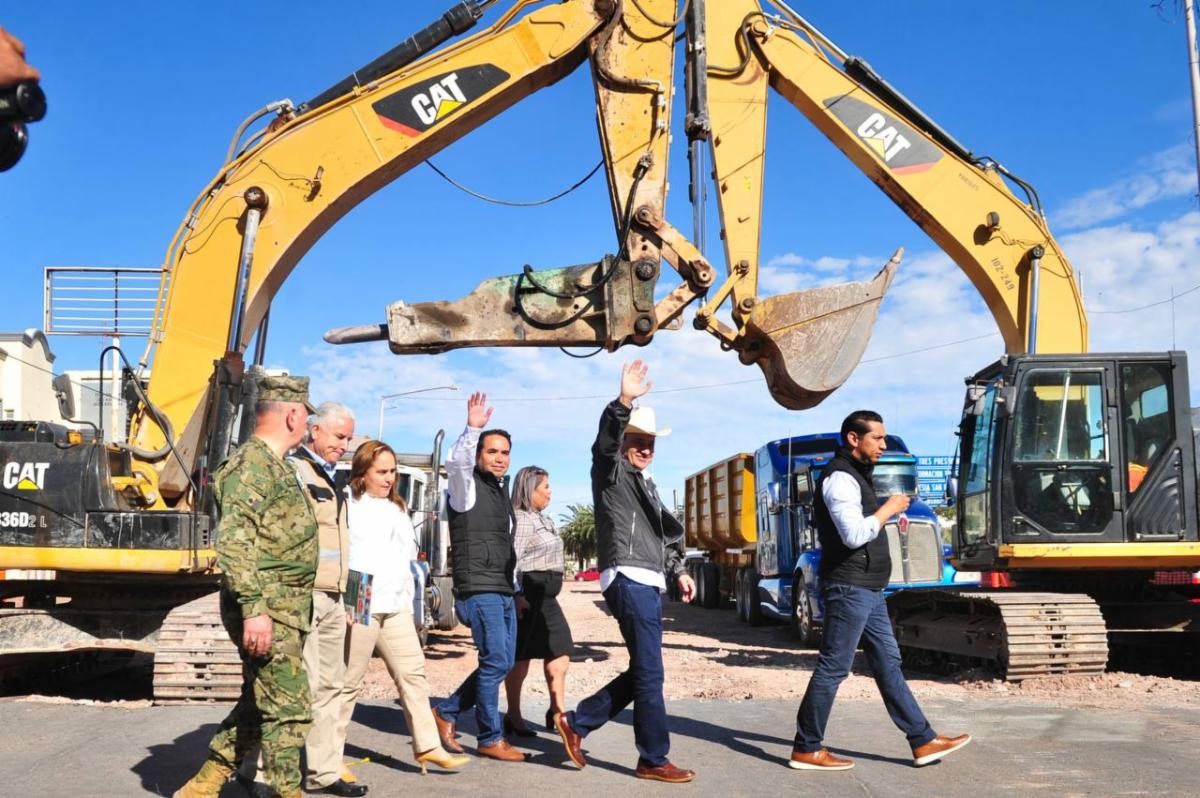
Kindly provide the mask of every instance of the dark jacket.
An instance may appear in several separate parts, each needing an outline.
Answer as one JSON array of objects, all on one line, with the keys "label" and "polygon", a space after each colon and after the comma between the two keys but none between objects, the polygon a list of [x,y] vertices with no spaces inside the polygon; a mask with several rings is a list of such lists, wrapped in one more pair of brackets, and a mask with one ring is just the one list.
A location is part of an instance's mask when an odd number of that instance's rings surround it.
[{"label": "dark jacket", "polygon": [[459,597],[485,592],[512,595],[516,559],[513,543],[512,527],[513,509],[506,487],[495,476],[476,467],[474,471],[475,503],[467,512],[460,512],[448,505],[448,512],[451,542],[453,582],[455,595]]},{"label": "dark jacket", "polygon": [[604,408],[592,453],[591,477],[595,510],[598,564],[600,570],[620,566],[634,566],[661,572],[673,579],[686,572],[683,563],[683,527],[661,502],[654,499],[642,474],[620,455],[620,444],[631,410],[615,399]]},{"label": "dark jacket", "polygon": [[855,549],[847,547],[838,532],[824,499],[823,491],[825,479],[832,473],[843,472],[853,477],[859,486],[862,502],[863,517],[874,514],[880,506],[870,479],[874,466],[857,461],[846,448],[841,448],[823,471],[817,483],[814,504],[815,521],[822,550],[819,574],[823,580],[841,582],[879,590],[887,585],[891,571],[890,553],[886,534],[882,530],[874,539]]}]

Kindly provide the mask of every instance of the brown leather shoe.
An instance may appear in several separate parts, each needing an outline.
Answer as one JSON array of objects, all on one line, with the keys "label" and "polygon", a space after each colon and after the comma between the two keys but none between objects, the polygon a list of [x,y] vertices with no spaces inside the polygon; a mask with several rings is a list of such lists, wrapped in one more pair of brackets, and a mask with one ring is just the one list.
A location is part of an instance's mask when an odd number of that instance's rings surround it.
[{"label": "brown leather shoe", "polygon": [[563,741],[568,758],[579,768],[583,769],[587,765],[582,749],[582,737],[575,732],[568,721],[565,713],[557,713],[554,717],[555,727]]},{"label": "brown leather shoe", "polygon": [[636,778],[661,781],[671,783],[684,783],[691,782],[695,777],[695,771],[680,768],[668,762],[660,766],[654,767],[640,764],[636,767],[635,774]]},{"label": "brown leather shoe", "polygon": [[517,762],[525,762],[528,756],[514,747],[503,737],[492,744],[478,746],[477,751],[478,755],[502,761]]},{"label": "brown leather shoe", "polygon": [[444,748],[453,753],[461,754],[465,751],[456,740],[456,724],[443,718],[438,709],[432,707],[432,712],[441,742]]},{"label": "brown leather shoe", "polygon": [[848,770],[854,766],[854,761],[833,755],[828,749],[823,748],[815,752],[802,752],[793,750],[789,763],[789,768],[804,770],[824,770],[833,771]]},{"label": "brown leather shoe", "polygon": [[913,750],[914,766],[919,767],[932,763],[957,750],[967,745],[972,739],[968,733],[960,736],[948,737],[939,735],[929,742]]}]

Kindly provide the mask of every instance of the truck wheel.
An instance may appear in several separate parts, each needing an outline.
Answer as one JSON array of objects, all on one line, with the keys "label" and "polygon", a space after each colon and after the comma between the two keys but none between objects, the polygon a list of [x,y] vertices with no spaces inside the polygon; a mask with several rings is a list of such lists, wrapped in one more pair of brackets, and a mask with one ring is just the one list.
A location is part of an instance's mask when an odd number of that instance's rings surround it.
[{"label": "truck wheel", "polygon": [[738,620],[744,623],[748,621],[747,614],[747,596],[745,590],[745,579],[747,572],[744,567],[737,570],[735,576],[735,586],[734,590],[736,611]]},{"label": "truck wheel", "polygon": [[712,609],[718,607],[720,603],[720,571],[718,565],[712,562],[704,562],[701,567],[701,576],[704,587],[701,593],[702,597],[702,606],[707,609]]},{"label": "truck wheel", "polygon": [[449,631],[457,628],[458,622],[454,609],[454,598],[452,590],[452,579],[448,577],[433,577],[431,581],[433,590],[437,595],[437,605],[433,613],[434,625],[438,630]]},{"label": "truck wheel", "polygon": [[793,629],[795,636],[804,646],[815,647],[819,644],[820,637],[815,624],[810,593],[803,577],[798,577],[793,588],[793,604],[791,616]]},{"label": "truck wheel", "polygon": [[745,614],[744,620],[752,627],[762,626],[764,619],[758,589],[759,576],[753,568],[748,568],[742,581],[742,589],[744,598]]},{"label": "truck wheel", "polygon": [[689,561],[686,566],[688,574],[692,579],[694,586],[693,596],[689,603],[699,606],[701,605],[701,598],[702,580],[695,561]]}]

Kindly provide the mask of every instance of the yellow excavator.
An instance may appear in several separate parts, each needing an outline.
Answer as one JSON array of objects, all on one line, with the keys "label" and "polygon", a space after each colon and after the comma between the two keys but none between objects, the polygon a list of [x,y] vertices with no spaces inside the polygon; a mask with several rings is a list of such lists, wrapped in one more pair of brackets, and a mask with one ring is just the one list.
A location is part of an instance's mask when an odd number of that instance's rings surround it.
[{"label": "yellow excavator", "polygon": [[[483,31],[464,37],[496,0],[464,0],[396,47],[304,104],[272,103],[237,129],[224,165],[196,199],[169,245],[151,341],[126,387],[137,400],[126,445],[108,446],[57,425],[31,421],[0,424],[0,464],[32,478],[0,490],[0,569],[52,569],[56,578],[0,581],[0,677],[7,661],[17,674],[32,657],[66,651],[118,648],[156,652],[155,693],[161,701],[235,696],[239,669],[214,614],[216,517],[207,476],[246,434],[271,301],[290,271],[321,234],[367,196],[535,91],[587,64],[592,73],[599,135],[617,238],[616,250],[561,269],[532,270],[485,281],[463,300],[388,306],[384,322],[331,331],[325,339],[338,343],[384,339],[399,354],[435,353],[466,346],[641,346],[661,331],[679,329],[686,306],[697,304],[693,325],[763,372],[770,395],[788,409],[811,408],[841,384],[859,362],[878,308],[901,260],[899,250],[873,280],[766,297],[757,294],[767,95],[772,89],[797,108],[951,256],[985,299],[1003,337],[1010,370],[1033,352],[1082,353],[1087,345],[1087,323],[1074,272],[1049,232],[1035,190],[992,159],[975,157],[860,59],[849,56],[781,0],[646,0],[518,0]],[[1184,496],[1179,535],[1149,552],[1127,529],[1109,529],[1099,558],[1079,531],[1037,522],[1037,543],[1016,535],[999,497],[1013,470],[1012,449],[993,448],[984,492],[990,527],[960,534],[961,562],[1014,571],[1044,561],[1053,573],[1200,567],[1195,514],[1196,475],[1190,446],[1175,485]],[[686,133],[694,186],[706,179],[705,157],[710,158],[726,258],[722,275],[664,215],[677,52],[685,65]],[[1033,392],[1039,402],[1073,408],[1084,392],[1077,382]],[[1018,401],[1006,376],[994,392],[997,407]],[[1186,380],[1169,382],[1171,407],[1186,406]],[[974,385],[970,410],[987,405],[987,386]],[[1122,463],[1106,437],[1115,492]],[[674,287],[658,290],[664,264],[674,272]],[[1037,478],[1053,482],[1059,473],[1047,465]],[[154,366],[144,391],[138,378]]]}]

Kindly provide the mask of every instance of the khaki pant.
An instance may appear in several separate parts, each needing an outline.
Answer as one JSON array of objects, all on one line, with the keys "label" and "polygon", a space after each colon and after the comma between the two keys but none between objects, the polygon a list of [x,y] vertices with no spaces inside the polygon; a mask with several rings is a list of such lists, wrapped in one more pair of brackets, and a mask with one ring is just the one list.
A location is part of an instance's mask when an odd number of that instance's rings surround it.
[{"label": "khaki pant", "polygon": [[303,660],[311,691],[313,724],[305,743],[306,766],[305,773],[306,784],[310,789],[326,787],[340,779],[343,766],[342,752],[344,737],[337,734],[344,691],[347,628],[346,614],[339,594],[314,591],[314,601],[312,627],[304,647]]},{"label": "khaki pant", "polygon": [[425,673],[425,662],[411,611],[385,614],[372,614],[369,626],[357,624],[350,627],[344,692],[339,705],[341,715],[337,728],[338,741],[343,745],[356,700],[372,654],[377,653],[383,660],[398,690],[409,730],[412,735],[414,753],[420,754],[441,746],[429,701],[429,688]]}]

